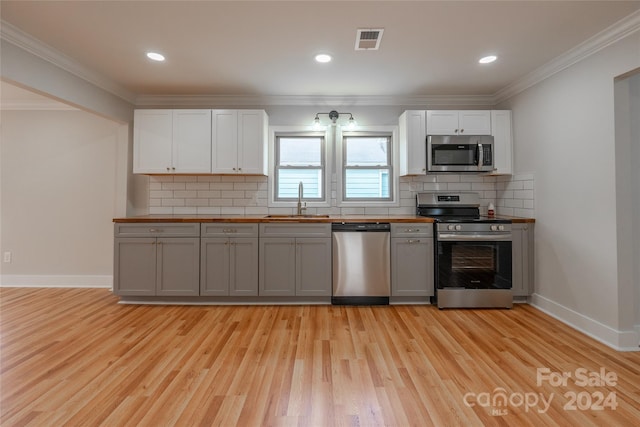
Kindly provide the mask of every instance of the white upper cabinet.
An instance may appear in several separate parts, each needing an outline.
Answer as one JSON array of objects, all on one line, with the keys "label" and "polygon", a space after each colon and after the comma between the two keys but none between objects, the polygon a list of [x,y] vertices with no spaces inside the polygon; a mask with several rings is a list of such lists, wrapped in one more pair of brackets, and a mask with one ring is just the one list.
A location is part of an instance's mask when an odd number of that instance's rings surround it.
[{"label": "white upper cabinet", "polygon": [[134,136],[133,169],[133,173],[169,173],[172,166],[172,110],[134,110]]},{"label": "white upper cabinet", "polygon": [[267,148],[268,116],[264,110],[213,110],[211,126],[212,132],[212,172],[220,174],[244,174],[267,175]]},{"label": "white upper cabinet", "polygon": [[211,110],[164,110],[134,110],[134,138],[133,173],[154,174],[211,173]]},{"label": "white upper cabinet", "polygon": [[512,174],[512,124],[511,119],[512,115],[510,110],[491,110],[492,135],[494,136],[494,170],[491,174]]},{"label": "white upper cabinet", "polygon": [[426,173],[426,131],[425,110],[407,110],[399,117],[399,142],[400,176],[413,175],[422,175]]},{"label": "white upper cabinet", "polygon": [[175,173],[211,173],[211,110],[173,110],[173,168],[175,168]]},{"label": "white upper cabinet", "polygon": [[491,135],[491,110],[428,110],[426,120],[427,134],[432,135]]}]

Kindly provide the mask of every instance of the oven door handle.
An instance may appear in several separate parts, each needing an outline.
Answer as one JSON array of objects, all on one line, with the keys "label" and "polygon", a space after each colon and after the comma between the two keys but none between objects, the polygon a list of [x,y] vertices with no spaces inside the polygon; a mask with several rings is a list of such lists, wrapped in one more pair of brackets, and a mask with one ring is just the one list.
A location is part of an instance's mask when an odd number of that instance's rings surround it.
[{"label": "oven door handle", "polygon": [[494,234],[486,235],[488,234],[474,235],[446,234],[437,234],[437,240],[442,241],[512,241],[512,233],[506,233],[504,234]]}]

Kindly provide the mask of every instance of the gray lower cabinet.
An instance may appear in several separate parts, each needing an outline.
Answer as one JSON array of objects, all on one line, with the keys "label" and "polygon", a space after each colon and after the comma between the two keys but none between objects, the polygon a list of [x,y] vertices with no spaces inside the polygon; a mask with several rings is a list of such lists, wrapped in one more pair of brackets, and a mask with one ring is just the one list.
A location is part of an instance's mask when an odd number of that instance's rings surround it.
[{"label": "gray lower cabinet", "polygon": [[513,281],[512,288],[514,296],[528,296],[533,293],[534,273],[534,223],[514,223],[512,227],[512,277]]},{"label": "gray lower cabinet", "polygon": [[391,225],[391,295],[400,297],[404,296],[408,297],[415,296],[434,296],[434,254],[433,225],[425,223],[398,223]]},{"label": "gray lower cabinet", "polygon": [[199,296],[199,271],[200,249],[199,224],[155,224],[145,225],[116,223],[115,228],[114,259],[114,293],[125,296]]},{"label": "gray lower cabinet", "polygon": [[258,296],[258,224],[202,224],[201,233],[200,294],[204,296]]},{"label": "gray lower cabinet", "polygon": [[260,224],[259,296],[331,296],[331,224],[270,224]]}]

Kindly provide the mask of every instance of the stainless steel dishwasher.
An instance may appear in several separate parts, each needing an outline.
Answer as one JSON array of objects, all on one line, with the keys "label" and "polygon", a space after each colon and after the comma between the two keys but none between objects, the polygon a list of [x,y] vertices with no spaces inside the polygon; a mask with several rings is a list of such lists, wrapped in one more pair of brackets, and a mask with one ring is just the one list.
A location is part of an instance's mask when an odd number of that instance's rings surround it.
[{"label": "stainless steel dishwasher", "polygon": [[333,223],[332,228],[332,242],[333,246],[332,259],[332,304],[347,305],[382,305],[389,304],[390,288],[390,225],[386,223]]}]

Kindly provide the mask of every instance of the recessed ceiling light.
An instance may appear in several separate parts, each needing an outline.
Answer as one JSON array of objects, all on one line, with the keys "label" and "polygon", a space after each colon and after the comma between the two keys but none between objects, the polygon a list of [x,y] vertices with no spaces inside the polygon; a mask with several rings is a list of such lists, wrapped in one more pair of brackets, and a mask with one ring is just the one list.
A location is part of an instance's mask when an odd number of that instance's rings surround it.
[{"label": "recessed ceiling light", "polygon": [[327,54],[319,54],[315,56],[315,60],[320,63],[327,63],[331,61],[332,59],[333,58],[329,55]]},{"label": "recessed ceiling light", "polygon": [[160,62],[165,60],[165,58],[162,54],[155,52],[147,52],[146,55],[149,59],[156,61],[160,61]]},{"label": "recessed ceiling light", "polygon": [[491,56],[486,56],[480,59],[479,62],[479,63],[484,64],[486,64],[494,62],[497,58],[497,56],[493,55],[489,55]]}]

